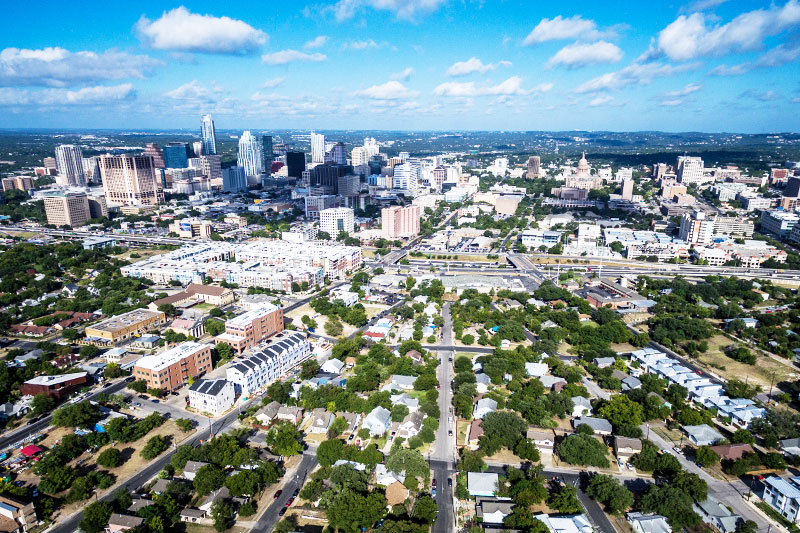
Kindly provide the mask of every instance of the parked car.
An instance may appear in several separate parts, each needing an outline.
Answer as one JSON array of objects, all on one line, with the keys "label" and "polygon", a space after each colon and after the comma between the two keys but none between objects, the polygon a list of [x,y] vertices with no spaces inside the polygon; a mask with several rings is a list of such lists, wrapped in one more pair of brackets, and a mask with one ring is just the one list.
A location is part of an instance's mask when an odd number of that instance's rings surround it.
[{"label": "parked car", "polygon": [[276,500],[281,496],[282,492],[283,491],[279,489],[274,495],[273,499]]},{"label": "parked car", "polygon": [[452,487],[452,478],[448,478],[447,483],[448,487]]}]

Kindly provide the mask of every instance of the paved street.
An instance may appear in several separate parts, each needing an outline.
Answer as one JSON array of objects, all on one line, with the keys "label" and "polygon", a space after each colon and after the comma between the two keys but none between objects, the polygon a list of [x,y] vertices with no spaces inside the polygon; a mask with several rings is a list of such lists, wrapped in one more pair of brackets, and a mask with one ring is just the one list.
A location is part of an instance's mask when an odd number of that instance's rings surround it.
[{"label": "paved street", "polygon": [[[452,437],[447,433],[456,426],[450,422],[452,414],[450,382],[453,374],[453,364],[448,360],[454,352],[447,350],[440,350],[435,352],[440,358],[439,373],[438,377],[440,385],[439,403],[440,413],[440,424],[436,437],[430,463],[433,474],[437,481],[437,494],[436,499],[439,512],[432,531],[446,532],[455,530],[455,524],[453,492],[454,488],[447,488],[447,477],[455,477],[455,468],[456,456],[455,452],[456,436],[454,430]],[[442,335],[442,344],[447,345],[452,344],[452,320],[450,312],[450,302],[445,302],[442,311],[444,321]]]},{"label": "paved street", "polygon": [[268,532],[272,531],[281,518],[279,514],[280,510],[284,508],[289,499],[292,498],[295,490],[299,491],[307,478],[309,472],[317,466],[316,449],[308,449],[304,454],[299,465],[294,473],[289,472],[284,478],[284,483],[279,486],[282,491],[280,497],[271,503],[258,520],[252,531],[257,532]]}]

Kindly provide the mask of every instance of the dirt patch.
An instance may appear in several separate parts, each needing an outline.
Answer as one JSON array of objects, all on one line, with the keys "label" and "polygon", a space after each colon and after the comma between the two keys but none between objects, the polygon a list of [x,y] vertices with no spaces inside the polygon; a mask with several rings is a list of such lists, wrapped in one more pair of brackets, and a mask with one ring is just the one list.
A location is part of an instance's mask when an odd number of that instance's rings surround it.
[{"label": "dirt patch", "polygon": [[696,360],[708,367],[712,372],[727,380],[734,379],[747,380],[752,384],[759,384],[766,392],[769,388],[774,376],[774,384],[784,381],[795,381],[800,374],[792,371],[789,367],[778,362],[767,356],[758,355],[756,365],[749,365],[735,361],[724,354],[725,347],[736,343],[721,335],[716,335],[708,340],[709,348],[707,352],[699,354]]}]

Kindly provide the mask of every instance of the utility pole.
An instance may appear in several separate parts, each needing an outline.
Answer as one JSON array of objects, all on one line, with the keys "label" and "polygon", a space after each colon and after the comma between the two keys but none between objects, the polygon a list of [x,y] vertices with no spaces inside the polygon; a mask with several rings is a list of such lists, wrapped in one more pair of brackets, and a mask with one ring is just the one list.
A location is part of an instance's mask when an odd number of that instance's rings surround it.
[{"label": "utility pole", "polygon": [[771,376],[770,391],[769,389],[768,399],[768,403],[772,402],[771,401],[771,397],[773,388],[775,373],[775,371],[773,371]]}]

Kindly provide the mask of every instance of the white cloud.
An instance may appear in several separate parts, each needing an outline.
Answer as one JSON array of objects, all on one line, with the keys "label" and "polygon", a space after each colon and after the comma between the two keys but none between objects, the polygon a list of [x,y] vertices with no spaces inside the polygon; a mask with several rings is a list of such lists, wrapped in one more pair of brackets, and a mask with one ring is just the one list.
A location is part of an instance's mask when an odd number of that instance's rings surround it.
[{"label": "white cloud", "polygon": [[683,88],[679,90],[666,92],[663,96],[670,97],[679,97],[686,96],[695,92],[699,91],[703,86],[699,83],[690,83]]},{"label": "white cloud", "polygon": [[165,93],[165,96],[172,99],[181,100],[213,100],[213,94],[211,90],[200,84],[197,80],[193,80],[193,81],[186,83],[171,91]]},{"label": "white cloud", "polygon": [[625,26],[621,25],[613,26],[605,30],[598,30],[596,22],[592,20],[582,18],[580,14],[565,18],[559,15],[551,19],[543,18],[524,40],[523,44],[530,46],[549,41],[559,40],[574,39],[585,41],[591,41],[601,39],[615,39]]},{"label": "white cloud", "polygon": [[722,56],[730,53],[751,51],[760,48],[767,37],[773,36],[800,25],[800,3],[796,0],[790,0],[782,7],[774,5],[767,9],[760,9],[742,13],[726,24],[714,25],[703,13],[697,12],[679,17],[660,32],[656,41],[647,55],[648,60],[664,55],[673,60],[680,61],[707,56]]},{"label": "white cloud", "polygon": [[353,41],[348,42],[343,45],[343,49],[358,50],[377,49],[389,46],[387,42],[383,42],[379,43],[372,39],[363,40]]},{"label": "white cloud", "polygon": [[392,12],[397,18],[414,21],[418,16],[438,10],[440,6],[447,2],[447,0],[339,0],[336,4],[328,8],[327,11],[332,11],[338,21],[346,20],[351,18],[360,10],[364,8],[371,8],[377,10],[384,10]]},{"label": "white cloud", "polygon": [[688,12],[690,13],[698,11],[703,11],[710,10],[728,1],[729,0],[695,0],[695,1],[681,9],[682,12]]},{"label": "white cloud", "polygon": [[0,88],[0,106],[21,106],[32,105],[36,106],[47,105],[54,105],[59,106],[70,105],[110,104],[134,100],[136,96],[136,91],[130,83],[113,86],[99,86],[85,87],[75,91],[63,89],[47,89],[35,91],[13,88]]},{"label": "white cloud", "polygon": [[678,65],[679,66],[657,63],[648,63],[644,64],[634,63],[618,71],[607,73],[587,81],[576,88],[575,93],[586,93],[604,90],[617,89],[630,85],[649,83],[653,78],[665,77],[697,68],[697,63]]},{"label": "white cloud", "polygon": [[[484,73],[496,70],[497,65],[493,63],[484,64],[481,60],[475,57],[472,57],[465,61],[457,62],[450,66],[446,73],[448,75],[453,77],[462,76],[477,72]],[[505,61],[500,61],[498,64],[502,66],[511,66],[511,62]]]},{"label": "white cloud", "polygon": [[522,78],[516,76],[512,76],[498,85],[478,87],[474,82],[446,82],[439,85],[435,88],[433,92],[435,96],[458,97],[465,97],[465,98],[478,96],[523,95],[530,94],[534,92],[545,92],[551,90],[553,86],[552,84],[540,84],[535,89],[526,90],[522,88]]},{"label": "white cloud", "polygon": [[29,49],[7,48],[0,51],[0,85],[13,86],[39,86],[62,87],[85,82],[96,82],[100,80],[113,80],[129,78],[143,78],[145,74],[163,63],[146,55],[134,55],[124,52],[112,50],[100,53],[85,51],[74,52],[58,47],[48,47],[41,49]]},{"label": "white cloud", "polygon": [[752,89],[745,91],[740,95],[743,97],[753,98],[754,99],[765,102],[778,100],[783,99],[782,95],[776,91],[770,90],[762,92]]},{"label": "white cloud", "polygon": [[781,44],[760,55],[755,61],[728,66],[729,65],[720,65],[711,70],[709,74],[719,76],[728,76],[744,74],[754,69],[775,67],[794,62],[800,59],[800,44],[787,45]]},{"label": "white cloud", "polygon": [[547,66],[551,67],[560,65],[572,69],[599,63],[612,63],[620,61],[624,55],[619,47],[606,41],[598,41],[590,44],[574,43],[566,46],[560,50],[548,61]]},{"label": "white cloud", "polygon": [[330,37],[323,35],[319,35],[315,39],[308,41],[304,44],[304,49],[314,49],[319,48],[325,45],[328,41]]},{"label": "white cloud", "polygon": [[240,20],[233,19],[226,16],[219,17],[191,13],[187,8],[182,6],[163,13],[160,19],[152,21],[142,16],[135,27],[140,40],[147,46],[154,49],[196,53],[221,54],[242,54],[253,53],[264,45],[268,38],[267,34]]},{"label": "white cloud", "polygon": [[661,105],[667,107],[673,107],[678,106],[684,104],[685,99],[681,98],[672,98],[674,99],[669,99],[661,101]]},{"label": "white cloud", "polygon": [[414,73],[414,68],[408,67],[403,70],[399,72],[395,73],[390,76],[391,79],[396,80],[404,81],[409,79]]},{"label": "white cloud", "polygon": [[596,97],[589,102],[589,106],[594,107],[598,107],[607,105],[611,103],[614,99],[611,95],[601,95]]},{"label": "white cloud", "polygon": [[327,56],[321,53],[308,54],[297,50],[289,49],[262,55],[262,61],[267,64],[272,65],[283,65],[291,62],[302,61],[319,62],[327,60]]},{"label": "white cloud", "polygon": [[286,78],[284,77],[277,77],[266,81],[263,85],[262,83],[262,88],[272,88],[276,87],[280,85],[284,82]]},{"label": "white cloud", "polygon": [[362,96],[374,99],[385,100],[394,100],[415,98],[420,92],[408,89],[403,84],[396,80],[392,80],[380,85],[375,85],[363,90],[357,91],[353,94],[357,96]]}]

